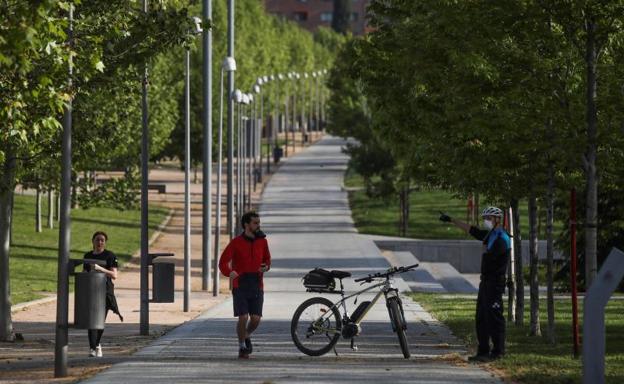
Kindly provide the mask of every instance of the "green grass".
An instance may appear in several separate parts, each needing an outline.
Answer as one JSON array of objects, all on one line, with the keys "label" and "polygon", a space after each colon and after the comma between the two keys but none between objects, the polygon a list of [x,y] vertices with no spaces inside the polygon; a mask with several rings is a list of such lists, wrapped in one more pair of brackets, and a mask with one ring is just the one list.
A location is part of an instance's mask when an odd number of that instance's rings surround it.
[{"label": "green grass", "polygon": [[[466,211],[466,202],[455,198],[449,193],[436,190],[434,191],[415,191],[410,194],[410,216],[407,237],[425,239],[470,239],[463,231],[438,221],[439,211],[443,211],[454,217],[465,219]],[[398,236],[399,208],[398,197],[386,200],[370,198],[363,189],[349,192],[349,200],[353,219],[357,228],[360,233],[374,234],[392,236]],[[346,187],[359,188],[363,186],[363,179],[358,175],[348,171],[344,182]]]},{"label": "green grass", "polygon": [[[543,337],[530,337],[528,326],[518,327],[507,324],[507,353],[504,359],[491,363],[494,367],[503,371],[506,377],[520,383],[545,383],[549,384],[568,383],[580,383],[582,376],[582,361],[572,357],[571,314],[571,300],[557,300],[555,304],[556,316],[556,344],[552,345]],[[455,335],[466,342],[472,349],[473,354],[476,349],[476,342],[474,318],[476,299],[467,299],[463,297],[450,297],[446,295],[415,293],[410,296],[439,320],[449,326]],[[607,306],[605,315],[606,327],[606,383],[624,383],[624,309],[624,300],[611,300]],[[542,334],[546,333],[546,304],[544,300],[540,302]],[[525,310],[525,325],[529,323],[528,301]],[[582,323],[579,330],[582,334]],[[579,317],[582,322],[582,312]],[[582,310],[582,305],[578,307]]]},{"label": "green grass", "polygon": [[[440,210],[461,221],[467,221],[467,201],[463,199],[457,199],[451,193],[440,190],[424,189],[410,192],[410,208],[407,238],[432,239],[473,239],[469,235],[452,225],[443,223],[438,220]],[[360,233],[394,236],[399,236],[399,205],[398,196],[387,199],[372,198],[367,195],[363,187],[364,181],[361,176],[349,169],[345,175],[344,183],[347,188],[353,188],[349,193],[349,201],[353,219],[357,228]],[[521,202],[520,209],[522,235],[524,239],[528,239],[528,218],[526,202]],[[564,223],[555,223],[554,229],[556,235],[562,228]],[[545,226],[542,224],[538,238],[545,239]],[[481,202],[481,208],[485,207],[486,202]]]},{"label": "green grass", "polygon": [[[43,218],[43,232],[35,233],[35,197],[15,195],[13,223],[13,242],[10,249],[11,302],[14,304],[42,297],[42,292],[56,292],[57,284],[58,242],[58,222],[54,222],[55,229],[47,229],[47,216]],[[82,258],[84,253],[92,249],[91,236],[97,230],[105,231],[110,236],[106,246],[117,255],[122,263],[130,259],[131,255],[140,247],[140,210],[121,211],[107,208],[97,208],[85,210],[79,208],[72,211],[71,244],[70,258]],[[150,235],[164,219],[169,211],[165,208],[154,207],[150,209],[149,221]],[[47,215],[47,204],[43,201],[42,206],[43,213]],[[73,290],[73,284],[69,285]]]}]

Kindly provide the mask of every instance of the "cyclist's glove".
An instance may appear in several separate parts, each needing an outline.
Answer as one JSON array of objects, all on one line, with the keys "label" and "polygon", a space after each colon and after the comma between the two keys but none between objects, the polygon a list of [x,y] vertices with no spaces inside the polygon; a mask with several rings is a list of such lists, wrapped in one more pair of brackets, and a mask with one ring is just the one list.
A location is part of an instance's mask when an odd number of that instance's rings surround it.
[{"label": "cyclist's glove", "polygon": [[451,217],[444,213],[440,211],[440,215],[439,220],[443,222],[451,222]]}]

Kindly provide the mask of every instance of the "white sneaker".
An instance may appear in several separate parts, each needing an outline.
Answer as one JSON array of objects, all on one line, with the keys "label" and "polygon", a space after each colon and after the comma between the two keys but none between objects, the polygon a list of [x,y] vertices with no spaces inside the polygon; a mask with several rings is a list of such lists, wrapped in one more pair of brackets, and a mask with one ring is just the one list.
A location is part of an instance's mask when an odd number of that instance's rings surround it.
[{"label": "white sneaker", "polygon": [[102,357],[103,356],[102,352],[102,348],[101,345],[98,345],[96,348],[96,355],[94,356],[98,357]]},{"label": "white sneaker", "polygon": [[96,357],[96,350],[94,349],[90,349],[89,356],[90,357]]}]

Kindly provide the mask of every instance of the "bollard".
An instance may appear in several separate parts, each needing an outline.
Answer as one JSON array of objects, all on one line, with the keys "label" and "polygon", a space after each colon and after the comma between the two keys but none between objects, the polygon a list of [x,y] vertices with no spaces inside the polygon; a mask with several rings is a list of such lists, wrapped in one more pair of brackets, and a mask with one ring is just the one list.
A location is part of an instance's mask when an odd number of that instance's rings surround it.
[{"label": "bollard", "polygon": [[81,329],[104,329],[106,313],[106,276],[104,273],[92,272],[81,272],[75,274],[75,294],[74,317],[74,328]]}]

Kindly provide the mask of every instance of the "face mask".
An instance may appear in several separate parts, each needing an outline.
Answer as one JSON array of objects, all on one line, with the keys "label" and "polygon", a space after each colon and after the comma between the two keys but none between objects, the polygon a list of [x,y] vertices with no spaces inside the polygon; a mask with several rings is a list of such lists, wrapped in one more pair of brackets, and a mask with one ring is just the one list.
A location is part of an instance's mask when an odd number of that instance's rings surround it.
[{"label": "face mask", "polygon": [[489,229],[489,230],[493,229],[493,222],[490,220],[484,220],[483,223],[485,228]]}]

